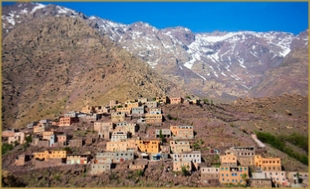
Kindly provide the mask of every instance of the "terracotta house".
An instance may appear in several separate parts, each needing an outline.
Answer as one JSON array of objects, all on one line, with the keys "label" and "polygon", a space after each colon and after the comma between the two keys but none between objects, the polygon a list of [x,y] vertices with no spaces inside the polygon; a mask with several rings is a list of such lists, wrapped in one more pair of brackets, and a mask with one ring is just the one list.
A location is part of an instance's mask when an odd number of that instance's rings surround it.
[{"label": "terracotta house", "polygon": [[79,118],[75,117],[63,117],[59,119],[60,121],[59,120],[59,125],[60,127],[65,126],[70,126],[74,123],[78,123],[79,122]]},{"label": "terracotta house", "polygon": [[161,108],[157,107],[155,108],[149,108],[149,114],[161,114],[162,113]]},{"label": "terracotta house", "polygon": [[161,103],[166,103],[164,104],[169,103],[170,103],[170,99],[166,96],[160,96],[156,97],[156,102]]},{"label": "terracotta house", "polygon": [[190,145],[189,141],[177,141],[173,140],[171,141],[170,142],[170,148],[173,153],[177,153],[188,152],[192,151],[190,147]]},{"label": "terracotta house", "polygon": [[56,135],[57,142],[60,144],[63,144],[60,146],[64,146],[67,145],[68,139],[66,134],[58,134],[60,135]]},{"label": "terracotta house", "polygon": [[127,114],[127,115],[131,114],[131,107],[123,107],[121,108],[116,108],[117,113],[118,112],[121,112]]},{"label": "terracotta house", "polygon": [[158,123],[162,123],[162,114],[145,114],[145,122],[149,124]]},{"label": "terracotta house", "polygon": [[181,97],[173,97],[171,98],[170,99],[170,104],[180,104],[184,102],[184,99]]},{"label": "terracotta house", "polygon": [[123,112],[113,112],[112,114],[111,112],[111,117],[112,123],[123,122],[125,121],[125,113]]},{"label": "terracotta house", "polygon": [[225,151],[225,154],[232,154],[236,156],[237,156],[237,160],[240,165],[243,166],[253,166],[254,164],[255,151],[255,147],[251,147],[252,146],[248,147],[232,147],[228,150]]},{"label": "terracotta house", "polygon": [[154,153],[158,153],[159,151],[159,147],[160,141],[158,140],[137,140],[136,143],[138,148],[141,152]]},{"label": "terracotta house", "polygon": [[221,155],[220,157],[220,161],[222,166],[237,166],[237,156],[236,156],[232,154],[228,154],[226,155]]},{"label": "terracotta house", "polygon": [[128,147],[128,142],[126,141],[118,141],[116,142],[107,142],[106,145],[106,150],[109,151],[126,151]]},{"label": "terracotta house", "polygon": [[46,151],[42,152],[34,152],[33,155],[35,159],[38,159],[48,161],[50,159],[62,159],[66,158],[66,151]]},{"label": "terracotta house", "polygon": [[140,103],[139,105],[139,102],[129,102],[131,103],[127,103],[126,106],[127,108],[131,108],[130,109],[139,107]]},{"label": "terracotta house", "polygon": [[194,133],[193,126],[170,126],[170,129],[172,133],[174,136],[174,138],[183,139],[193,139],[194,137]]},{"label": "terracotta house", "polygon": [[264,158],[259,155],[256,155],[254,158],[255,166],[259,168],[264,171],[281,171],[281,159],[279,158]]},{"label": "terracotta house", "polygon": [[246,174],[246,177],[244,178],[249,178],[249,171],[248,167],[244,166],[237,166],[233,167],[225,166],[221,166],[220,169],[220,175],[219,182],[222,184],[228,184],[230,183],[235,185],[240,184],[246,185],[246,180],[244,180],[242,175]]}]

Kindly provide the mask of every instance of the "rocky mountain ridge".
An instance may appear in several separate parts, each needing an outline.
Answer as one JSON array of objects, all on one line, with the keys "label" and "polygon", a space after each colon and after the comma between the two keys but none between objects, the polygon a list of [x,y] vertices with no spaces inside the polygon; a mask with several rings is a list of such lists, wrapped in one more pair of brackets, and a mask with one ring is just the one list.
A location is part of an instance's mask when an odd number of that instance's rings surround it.
[{"label": "rocky mountain ridge", "polygon": [[63,114],[67,110],[78,110],[87,105],[104,105],[112,99],[123,101],[133,98],[143,97],[152,98],[157,95],[175,94],[183,94],[182,90],[172,83],[159,76],[149,65],[138,59],[125,50],[114,45],[109,38],[99,35],[96,30],[90,27],[80,18],[46,17],[39,19],[34,19],[29,22],[19,24],[3,38],[2,73],[2,119],[4,128],[21,127],[29,122],[45,118],[53,118]]},{"label": "rocky mountain ridge", "polygon": [[267,71],[272,68],[279,66],[288,54],[298,48],[306,48],[308,43],[308,31],[303,32],[295,36],[291,33],[281,32],[256,32],[248,31],[230,32],[194,33],[187,28],[181,27],[158,29],[147,23],[139,22],[127,25],[114,22],[94,16],[87,17],[83,14],[70,9],[54,5],[49,5],[22,3],[14,4],[15,7],[4,9],[2,18],[3,22],[3,32],[7,33],[14,27],[15,23],[24,22],[20,20],[22,16],[31,19],[46,16],[56,16],[79,17],[85,20],[92,27],[97,29],[101,35],[107,36],[117,44],[130,52],[137,57],[146,62],[159,73],[171,81],[179,85],[195,94],[202,96],[209,96],[213,98],[231,98],[247,96],[249,91],[257,86],[266,76]]},{"label": "rocky mountain ridge", "polygon": [[[268,70],[278,66],[283,62],[284,58],[295,49],[300,48],[306,48],[308,43],[308,30],[295,36],[291,33],[281,32],[256,32],[248,31],[230,32],[194,33],[187,28],[181,27],[158,29],[147,23],[139,22],[127,25],[114,22],[94,16],[88,17],[81,13],[60,6],[23,3],[19,3],[8,9],[3,12],[3,32],[6,33],[15,25],[11,23],[24,22],[18,20],[23,13],[29,17],[25,21],[45,16],[56,16],[79,17],[87,21],[90,26],[97,29],[100,34],[107,36],[117,44],[150,65],[158,72],[171,81],[197,95],[204,96],[209,96],[215,98],[231,98],[247,96],[250,90],[258,85],[266,76]],[[305,94],[307,90],[303,90],[302,94]]]}]

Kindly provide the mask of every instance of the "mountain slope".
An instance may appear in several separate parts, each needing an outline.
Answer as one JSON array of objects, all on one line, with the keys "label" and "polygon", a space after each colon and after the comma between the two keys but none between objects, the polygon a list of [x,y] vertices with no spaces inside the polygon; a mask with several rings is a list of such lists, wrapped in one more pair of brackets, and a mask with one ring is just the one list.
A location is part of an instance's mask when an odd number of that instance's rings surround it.
[{"label": "mountain slope", "polygon": [[276,67],[272,68],[266,72],[264,78],[261,83],[254,88],[249,92],[249,96],[256,97],[273,96],[277,96],[281,95],[285,93],[296,94],[300,94],[305,96],[308,95],[308,49],[304,47],[302,48],[296,49],[289,53],[285,58],[282,64]]},{"label": "mountain slope", "polygon": [[[97,30],[102,36],[107,36],[119,46],[129,51],[134,55],[150,65],[167,79],[175,83],[184,89],[201,96],[207,96],[211,98],[222,98],[234,99],[237,97],[247,96],[249,91],[263,81],[265,76],[266,71],[281,64],[286,56],[292,51],[297,48],[306,47],[308,42],[308,30],[299,35],[295,36],[291,33],[279,32],[257,32],[247,31],[231,32],[195,33],[186,28],[180,27],[168,28],[160,30],[146,23],[138,22],[128,25],[118,23],[93,16],[88,17],[83,14],[67,8],[53,5],[45,5],[33,3],[18,3],[14,5],[3,7],[3,33],[5,35],[18,24],[26,22],[43,17],[54,16],[78,17],[87,21],[89,25]],[[306,89],[300,89],[303,95]]]},{"label": "mountain slope", "polygon": [[9,127],[14,126],[18,127],[23,126],[28,122],[43,118],[52,118],[61,114],[66,110],[78,110],[86,105],[102,105],[111,99],[124,100],[142,96],[150,98],[156,95],[172,94],[174,93],[182,94],[182,91],[178,90],[174,84],[158,76],[150,66],[133,56],[125,50],[114,45],[109,39],[98,34],[96,30],[89,27],[82,18],[48,17],[33,20],[23,24],[20,24],[12,29],[3,40],[2,73],[2,80],[3,84],[2,97],[3,127]]}]

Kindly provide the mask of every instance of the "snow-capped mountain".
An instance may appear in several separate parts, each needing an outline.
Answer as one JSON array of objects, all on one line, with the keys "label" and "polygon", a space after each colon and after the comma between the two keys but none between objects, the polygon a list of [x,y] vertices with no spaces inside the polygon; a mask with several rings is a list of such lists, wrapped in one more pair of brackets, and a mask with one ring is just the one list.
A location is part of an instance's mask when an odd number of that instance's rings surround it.
[{"label": "snow-capped mountain", "polygon": [[292,33],[280,32],[255,32],[249,31],[201,33],[195,34],[189,29],[182,27],[168,28],[160,30],[146,23],[138,22],[129,25],[117,23],[104,19],[95,16],[87,17],[81,13],[63,7],[52,5],[46,5],[31,3],[18,3],[13,6],[4,8],[2,17],[4,34],[14,28],[14,25],[29,19],[35,19],[45,16],[62,16],[77,17],[83,19],[88,22],[90,26],[96,28],[101,35],[106,35],[117,44],[149,64],[158,72],[164,75],[168,79],[180,85],[194,93],[200,95],[215,97],[234,97],[245,96],[249,90],[258,85],[263,78],[265,73],[270,69],[278,66],[282,63],[284,58],[294,49],[308,46],[308,30],[295,37]]}]

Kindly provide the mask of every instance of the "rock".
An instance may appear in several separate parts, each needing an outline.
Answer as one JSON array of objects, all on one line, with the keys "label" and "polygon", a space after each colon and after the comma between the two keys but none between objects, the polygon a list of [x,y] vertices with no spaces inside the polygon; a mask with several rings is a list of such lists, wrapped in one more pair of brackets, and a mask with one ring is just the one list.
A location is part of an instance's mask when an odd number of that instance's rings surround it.
[{"label": "rock", "polygon": [[292,116],[292,114],[289,110],[285,110],[286,114],[290,116]]}]

